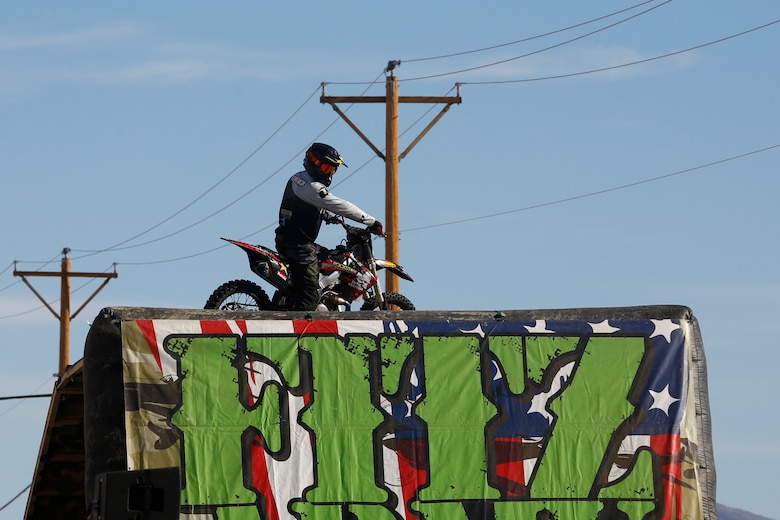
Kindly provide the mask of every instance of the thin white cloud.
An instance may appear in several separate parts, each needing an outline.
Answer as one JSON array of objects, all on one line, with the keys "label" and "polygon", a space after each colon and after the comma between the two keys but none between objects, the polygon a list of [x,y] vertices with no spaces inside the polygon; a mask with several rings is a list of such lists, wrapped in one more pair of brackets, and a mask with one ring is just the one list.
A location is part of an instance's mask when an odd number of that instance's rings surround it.
[{"label": "thin white cloud", "polygon": [[[0,71],[5,76],[13,79],[13,83],[4,85],[5,91],[25,92],[25,85],[33,84],[37,87],[61,82],[168,83],[194,82],[209,79],[224,79],[247,78],[277,80],[293,74],[300,75],[300,70],[313,71],[298,65],[308,58],[302,53],[236,48],[220,43],[184,41],[170,41],[165,37],[159,38],[142,27],[130,24],[116,24],[74,31],[37,35],[13,35],[0,31]],[[49,52],[58,54],[57,64],[49,58],[39,60],[35,58]],[[21,61],[14,59],[18,53],[31,53]]]},{"label": "thin white cloud", "polygon": [[0,33],[0,51],[6,51],[32,49],[61,48],[65,46],[97,43],[115,39],[137,33],[137,28],[130,25],[109,25],[101,27],[76,31],[72,31],[32,36],[12,35]]},{"label": "thin white cloud", "polygon": [[182,58],[178,59],[154,61],[121,67],[115,70],[98,74],[103,79],[117,81],[146,82],[183,82],[201,79],[216,75],[224,68],[216,64],[199,60]]}]

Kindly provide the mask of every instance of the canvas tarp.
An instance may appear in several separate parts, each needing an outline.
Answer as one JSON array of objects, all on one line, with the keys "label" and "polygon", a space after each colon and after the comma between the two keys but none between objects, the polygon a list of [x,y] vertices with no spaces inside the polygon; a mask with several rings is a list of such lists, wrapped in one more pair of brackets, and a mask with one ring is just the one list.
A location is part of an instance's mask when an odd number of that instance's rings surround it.
[{"label": "canvas tarp", "polygon": [[258,519],[489,519],[554,518],[559,519],[656,518],[717,520],[704,352],[698,325],[690,310],[679,305],[622,308],[487,312],[236,313],[125,308],[104,309],[93,326],[85,352],[85,403],[93,408],[87,415],[87,492],[97,472],[180,467],[183,518]]}]

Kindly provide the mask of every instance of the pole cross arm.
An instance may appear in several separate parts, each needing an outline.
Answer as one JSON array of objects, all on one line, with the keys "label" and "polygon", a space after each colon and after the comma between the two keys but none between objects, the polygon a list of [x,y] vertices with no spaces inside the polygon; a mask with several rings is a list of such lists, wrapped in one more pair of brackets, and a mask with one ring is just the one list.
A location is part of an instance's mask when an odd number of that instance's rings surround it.
[{"label": "pole cross arm", "polygon": [[[326,103],[330,104],[339,103],[385,103],[387,100],[386,96],[320,96],[321,103]],[[420,103],[435,104],[439,103],[450,104],[460,104],[462,100],[461,96],[398,96],[399,103]]]},{"label": "pole cross arm", "polygon": [[[115,272],[111,273],[101,273],[77,272],[67,271],[67,275],[71,277],[107,278],[117,278],[119,274]],[[52,272],[30,271],[19,271],[15,270],[13,274],[20,277],[31,276],[60,277],[64,274],[60,271]]]},{"label": "pole cross arm", "polygon": [[[387,103],[387,96],[361,96],[357,97],[345,96],[326,96],[322,95],[320,99],[321,103],[328,103],[348,125],[375,153],[381,160],[386,160],[386,156],[369,139],[347,116],[337,105],[337,103]],[[432,104],[444,103],[445,105],[440,112],[425,128],[399,156],[399,160],[405,158],[419,142],[444,115],[453,104],[460,104],[463,98],[459,95],[457,96],[399,96],[398,103],[425,103]]]},{"label": "pole cross arm", "polygon": [[[15,268],[13,274],[22,278],[24,282],[38,298],[60,322],[60,350],[59,373],[61,377],[69,363],[70,347],[70,325],[71,319],[76,317],[106,285],[113,278],[117,278],[116,265],[114,263],[114,272],[110,273],[74,272],[70,270],[70,260],[67,256],[69,249],[65,248],[63,252],[62,267],[61,271],[50,272],[40,271],[20,271]],[[53,308],[30,283],[26,278],[31,276],[54,277],[59,277],[61,286],[60,313],[56,312]],[[73,314],[70,310],[70,280],[75,277],[82,278],[103,278],[103,282]]]},{"label": "pole cross arm", "polygon": [[41,295],[35,289],[27,279],[28,276],[61,277],[65,276],[72,277],[105,278],[103,282],[75,312],[70,315],[70,319],[75,318],[107,284],[111,278],[117,278],[119,273],[101,273],[79,272],[66,271],[65,273],[61,272],[21,271],[15,270],[13,274],[22,278],[22,280],[48,309],[49,309],[56,318],[61,319],[61,315],[57,313]]}]

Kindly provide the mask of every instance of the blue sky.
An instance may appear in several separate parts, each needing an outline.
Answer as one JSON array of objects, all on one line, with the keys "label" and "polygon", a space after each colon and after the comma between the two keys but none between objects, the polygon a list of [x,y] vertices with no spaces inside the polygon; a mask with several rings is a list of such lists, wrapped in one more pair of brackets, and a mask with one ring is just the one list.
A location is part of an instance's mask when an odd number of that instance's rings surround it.
[{"label": "blue sky", "polygon": [[[74,271],[120,273],[72,322],[73,361],[80,358],[89,323],[103,306],[201,308],[212,290],[228,279],[250,278],[243,253],[220,242],[221,235],[270,245],[279,198],[287,177],[299,169],[302,150],[313,140],[335,145],[350,166],[338,172],[333,191],[384,220],[384,164],[320,97],[323,81],[328,95],[383,95],[386,63],[399,59],[400,95],[452,96],[459,84],[463,103],[452,108],[400,163],[400,261],[416,280],[400,288],[421,310],[528,309],[675,304],[689,305],[700,322],[707,356],[719,503],[780,519],[776,496],[779,463],[776,370],[780,359],[773,330],[780,310],[778,176],[780,161],[780,73],[775,56],[780,38],[780,4],[774,1],[471,2],[460,5],[434,0],[423,4],[343,2],[325,6],[241,1],[225,5],[189,2],[79,3],[9,1],[0,6],[0,218],[4,221],[0,262],[0,396],[49,392],[58,366],[58,322],[12,271],[16,260],[19,270],[59,270],[62,248],[70,248]],[[38,400],[0,402],[0,506],[22,490],[31,479],[48,403]],[[384,147],[384,105],[339,106],[375,144]],[[405,104],[399,111],[402,151],[439,111],[439,106]],[[60,290],[55,279],[35,278],[31,282],[56,308]],[[98,285],[73,283],[73,306],[77,308]],[[0,513],[0,520],[22,517],[24,496]],[[334,226],[321,234],[322,244],[335,244],[341,237]]]}]

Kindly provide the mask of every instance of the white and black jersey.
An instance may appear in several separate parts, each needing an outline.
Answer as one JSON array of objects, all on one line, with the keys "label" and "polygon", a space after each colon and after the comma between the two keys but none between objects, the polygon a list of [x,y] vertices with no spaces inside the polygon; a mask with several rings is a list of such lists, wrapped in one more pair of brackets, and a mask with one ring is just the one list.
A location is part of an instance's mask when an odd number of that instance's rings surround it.
[{"label": "white and black jersey", "polygon": [[293,175],[287,183],[282,199],[279,212],[279,224],[276,230],[277,240],[287,243],[303,243],[316,241],[323,219],[325,211],[336,214],[368,226],[373,225],[376,219],[351,202],[340,198],[331,193],[326,185],[314,179],[307,171],[303,170]]}]

